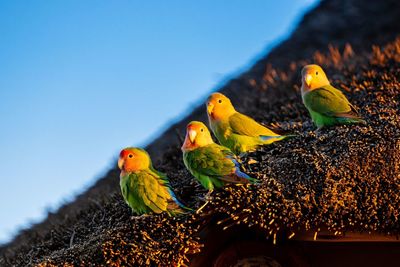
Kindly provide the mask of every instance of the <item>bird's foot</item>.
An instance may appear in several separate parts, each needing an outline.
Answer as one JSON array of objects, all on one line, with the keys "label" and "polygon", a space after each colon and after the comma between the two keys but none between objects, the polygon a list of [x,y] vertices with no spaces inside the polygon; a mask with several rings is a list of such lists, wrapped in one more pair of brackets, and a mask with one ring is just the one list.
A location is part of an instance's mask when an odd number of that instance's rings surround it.
[{"label": "bird's foot", "polygon": [[211,195],[213,191],[214,190],[209,190],[203,197],[199,197],[200,200],[201,198],[201,200],[206,202],[211,200]]}]

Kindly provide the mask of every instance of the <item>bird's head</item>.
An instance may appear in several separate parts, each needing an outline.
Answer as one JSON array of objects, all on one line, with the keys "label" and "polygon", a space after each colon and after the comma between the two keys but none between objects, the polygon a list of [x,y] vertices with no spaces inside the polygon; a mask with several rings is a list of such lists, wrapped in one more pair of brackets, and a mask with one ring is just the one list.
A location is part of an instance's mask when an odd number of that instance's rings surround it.
[{"label": "bird's head", "polygon": [[145,150],[138,148],[130,147],[123,149],[120,153],[118,163],[118,167],[120,168],[122,172],[136,172],[138,171],[147,169],[151,165],[151,161],[149,156],[147,152]]},{"label": "bird's head", "polygon": [[302,79],[302,90],[305,91],[309,91],[324,86],[329,85],[329,81],[325,73],[321,67],[315,64],[311,64],[313,65],[307,65],[303,68],[301,73]]},{"label": "bird's head", "polygon": [[213,143],[213,141],[210,133],[208,129],[205,125],[204,123],[197,121],[192,121],[187,125],[186,132],[185,140],[183,145],[182,146],[182,150],[185,151],[208,145]]},{"label": "bird's head", "polygon": [[214,120],[218,120],[222,119],[227,118],[236,112],[236,111],[231,102],[229,98],[222,94],[217,92],[210,95],[206,103],[207,109],[207,113],[210,121]]}]

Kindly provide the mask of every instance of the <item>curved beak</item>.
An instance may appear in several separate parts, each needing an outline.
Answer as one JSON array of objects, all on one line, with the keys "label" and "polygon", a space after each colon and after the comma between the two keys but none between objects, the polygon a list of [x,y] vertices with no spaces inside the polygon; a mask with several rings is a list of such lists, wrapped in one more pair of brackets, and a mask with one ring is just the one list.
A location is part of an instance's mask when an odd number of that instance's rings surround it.
[{"label": "curved beak", "polygon": [[195,130],[189,129],[188,132],[189,140],[192,142],[190,143],[194,143],[194,141],[197,135],[197,132]]},{"label": "curved beak", "polygon": [[308,74],[306,74],[305,78],[305,82],[309,88],[310,84],[311,86],[312,76],[313,75]]},{"label": "curved beak", "polygon": [[124,164],[124,159],[123,158],[119,158],[118,162],[118,166],[122,171]]},{"label": "curved beak", "polygon": [[214,107],[214,105],[210,102],[208,102],[207,107],[207,111],[209,115],[211,115],[213,111]]}]

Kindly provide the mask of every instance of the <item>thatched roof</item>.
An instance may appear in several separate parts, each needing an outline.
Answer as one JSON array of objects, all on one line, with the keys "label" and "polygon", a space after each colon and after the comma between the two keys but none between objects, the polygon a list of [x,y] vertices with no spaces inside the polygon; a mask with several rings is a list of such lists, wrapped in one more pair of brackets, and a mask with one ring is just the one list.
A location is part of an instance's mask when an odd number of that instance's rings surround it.
[{"label": "thatched roof", "polygon": [[[122,229],[117,229],[103,245],[103,255],[110,264],[128,264],[133,259],[140,264],[149,261],[154,264],[169,262],[185,263],[186,258],[199,247],[198,232],[216,217],[223,230],[238,224],[256,228],[267,237],[287,238],[293,233],[323,229],[340,234],[349,231],[400,235],[400,80],[400,39],[381,49],[376,46],[370,54],[342,56],[336,52],[327,56],[319,55],[318,63],[327,67],[333,83],[346,90],[351,102],[360,108],[360,114],[367,120],[368,125],[344,126],[323,130],[316,133],[298,95],[298,87],[293,86],[294,97],[279,99],[266,99],[261,96],[257,106],[247,110],[262,122],[277,121],[279,126],[295,132],[298,136],[290,140],[267,146],[243,158],[244,168],[249,174],[260,179],[263,184],[256,186],[231,186],[213,193],[211,202],[197,215],[180,219],[157,217],[127,220]],[[177,188],[186,186],[179,190],[181,195],[187,195],[195,188],[183,166],[167,160],[163,168],[168,174],[179,170],[178,174],[171,175]],[[291,72],[279,72],[271,82],[277,87],[296,83],[298,66]],[[180,162],[180,150],[177,146],[169,152]]]}]

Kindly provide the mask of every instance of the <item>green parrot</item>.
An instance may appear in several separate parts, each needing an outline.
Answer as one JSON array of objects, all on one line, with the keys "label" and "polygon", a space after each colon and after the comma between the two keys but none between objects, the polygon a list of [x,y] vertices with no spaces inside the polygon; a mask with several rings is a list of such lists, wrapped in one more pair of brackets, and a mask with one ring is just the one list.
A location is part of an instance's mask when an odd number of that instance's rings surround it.
[{"label": "green parrot", "polygon": [[211,191],[215,188],[220,188],[226,183],[235,183],[239,184],[252,183],[257,183],[258,180],[250,177],[246,174],[240,171],[240,166],[234,154],[227,148],[213,142],[211,135],[207,127],[202,122],[192,121],[187,126],[187,130],[185,140],[182,146],[183,160],[185,165],[189,171],[202,185],[202,186]]},{"label": "green parrot", "polygon": [[301,91],[303,102],[310,114],[313,121],[319,129],[328,126],[344,124],[365,123],[363,119],[359,117],[353,105],[349,102],[344,94],[339,90],[330,85],[330,83],[326,75],[320,66],[316,65],[307,65],[302,70],[302,84]]},{"label": "green parrot", "polygon": [[151,213],[158,213],[166,212],[171,216],[179,215],[191,210],[180,203],[176,198],[169,184],[167,176],[163,173],[159,172],[153,168],[150,157],[146,151],[139,148],[130,147],[122,150],[119,157],[118,164],[121,171],[120,176],[120,185],[122,194],[124,199],[134,212],[140,215]]},{"label": "green parrot", "polygon": [[220,143],[229,148],[236,154],[238,154],[254,150],[261,145],[267,145],[280,140],[293,136],[294,135],[281,135],[264,126],[247,116],[236,111],[229,98],[220,93],[212,93],[206,103],[209,122],[210,127]]}]

